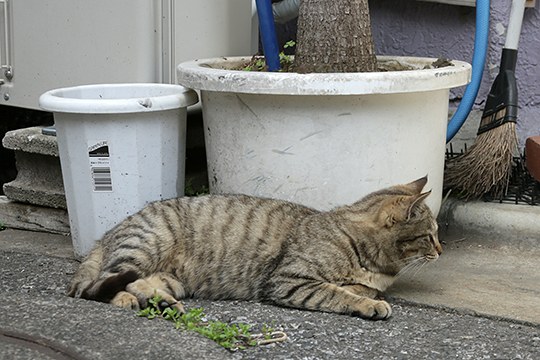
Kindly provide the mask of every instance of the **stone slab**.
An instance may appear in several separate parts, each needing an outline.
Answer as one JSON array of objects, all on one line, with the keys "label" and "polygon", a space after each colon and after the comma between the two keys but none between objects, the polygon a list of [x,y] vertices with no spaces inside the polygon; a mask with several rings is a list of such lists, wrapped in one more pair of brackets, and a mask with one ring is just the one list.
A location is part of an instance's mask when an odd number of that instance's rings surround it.
[{"label": "stone slab", "polygon": [[59,158],[53,156],[19,151],[15,151],[16,162],[18,171],[16,179],[3,185],[4,194],[12,200],[42,206],[65,209],[67,208]]},{"label": "stone slab", "polygon": [[43,127],[30,127],[28,128],[20,129],[7,132],[2,141],[3,146],[8,149],[59,157],[56,137],[54,136],[43,135],[41,132]]},{"label": "stone slab", "polygon": [[4,184],[3,189],[6,196],[11,200],[23,203],[34,205],[59,209],[66,209],[66,201],[64,192],[57,189],[52,189],[48,187],[36,185],[17,179],[9,183]]},{"label": "stone slab", "polygon": [[0,196],[0,220],[6,227],[20,229],[45,232],[60,234],[66,235],[70,233],[69,221],[67,211],[62,209],[56,209],[32,205],[25,204],[9,200],[4,196]]},{"label": "stone slab", "polygon": [[17,179],[3,185],[4,194],[11,200],[36,205],[63,209],[67,209],[60,162],[57,149],[56,137],[41,134],[41,127],[33,127],[8,132],[4,138],[3,143],[5,147],[14,150],[17,170]]}]

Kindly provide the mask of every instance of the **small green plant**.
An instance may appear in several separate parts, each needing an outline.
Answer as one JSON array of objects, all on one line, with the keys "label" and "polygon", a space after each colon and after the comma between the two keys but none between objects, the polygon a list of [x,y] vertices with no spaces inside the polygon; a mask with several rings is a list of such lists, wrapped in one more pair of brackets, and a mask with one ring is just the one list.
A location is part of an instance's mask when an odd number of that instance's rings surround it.
[{"label": "small green plant", "polygon": [[155,295],[154,297],[149,300],[149,305],[144,309],[141,310],[136,314],[141,317],[146,317],[149,319],[153,319],[163,314],[159,307],[159,303],[163,300],[162,299],[159,295]]},{"label": "small green plant", "polygon": [[265,71],[266,69],[266,63],[264,57],[256,56],[254,56],[251,60],[242,70],[247,71]]},{"label": "small green plant", "polygon": [[273,338],[273,334],[275,334],[275,330],[273,327],[266,325],[268,324],[263,324],[261,331],[262,338],[264,338],[264,340],[270,340]]},{"label": "small green plant", "polygon": [[295,46],[296,44],[297,43],[293,40],[290,40],[284,44],[284,48],[286,49],[287,48],[291,48]]},{"label": "small green plant", "polygon": [[5,230],[6,228],[5,224],[1,221],[0,222],[0,231]]},{"label": "small green plant", "polygon": [[209,190],[207,186],[206,185],[194,186],[191,178],[190,178],[186,180],[184,191],[185,196],[197,196],[209,194]]},{"label": "small green plant", "polygon": [[[281,333],[279,338],[274,336],[272,329],[264,325],[262,335],[251,335],[251,326],[247,324],[229,324],[218,321],[209,321],[205,320],[205,315],[202,308],[195,308],[190,310],[184,314],[180,314],[176,308],[167,307],[163,309],[159,306],[163,299],[158,295],[155,295],[149,302],[148,307],[139,311],[136,315],[150,319],[161,317],[174,323],[176,329],[180,329],[194,331],[214,341],[225,348],[234,351],[247,348],[249,346],[255,346],[259,344],[286,340],[286,335]],[[262,337],[264,341],[257,340]]]},{"label": "small green plant", "polygon": [[[245,64],[239,69],[245,71],[266,71],[267,69],[265,60],[264,56],[260,56],[254,55],[248,63]],[[290,72],[293,62],[293,56],[285,54],[284,50],[279,53],[279,57],[281,69],[280,72]],[[284,44],[284,49],[291,48],[295,46],[297,42],[290,40]]]},{"label": "small green plant", "polygon": [[[286,55],[283,51],[279,53],[280,64],[281,66],[281,71],[286,72],[287,72],[291,69],[293,62],[293,57],[290,55]],[[284,49],[291,48],[295,46],[296,42],[292,40],[290,40],[284,44]]]}]

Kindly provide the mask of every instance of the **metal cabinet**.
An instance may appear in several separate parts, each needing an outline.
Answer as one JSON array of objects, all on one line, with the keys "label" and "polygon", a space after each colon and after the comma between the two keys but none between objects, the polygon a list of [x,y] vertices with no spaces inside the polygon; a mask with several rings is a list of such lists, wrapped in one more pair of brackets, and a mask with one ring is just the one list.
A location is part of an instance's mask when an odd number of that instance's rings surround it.
[{"label": "metal cabinet", "polygon": [[38,109],[38,96],[53,88],[75,85],[98,83],[141,82],[175,83],[175,65],[186,60],[206,57],[251,54],[255,48],[253,23],[252,0],[69,0],[0,0],[0,105],[8,105]]}]

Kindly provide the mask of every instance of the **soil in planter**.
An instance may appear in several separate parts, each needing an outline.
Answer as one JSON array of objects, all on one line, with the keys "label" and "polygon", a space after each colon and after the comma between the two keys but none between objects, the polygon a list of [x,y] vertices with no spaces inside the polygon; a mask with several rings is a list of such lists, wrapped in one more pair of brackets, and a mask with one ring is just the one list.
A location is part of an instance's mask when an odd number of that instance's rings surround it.
[{"label": "soil in planter", "polygon": [[[267,71],[267,69],[264,56],[255,55],[249,60],[236,67],[231,68],[231,70],[248,71]],[[396,60],[378,60],[378,71],[381,72],[396,71],[419,70],[419,69],[413,66],[402,63]],[[286,55],[281,57],[281,68],[280,72],[294,72],[294,57]],[[444,58],[440,58],[430,64],[425,66],[423,69],[428,69],[441,68],[453,65],[450,60]]]}]

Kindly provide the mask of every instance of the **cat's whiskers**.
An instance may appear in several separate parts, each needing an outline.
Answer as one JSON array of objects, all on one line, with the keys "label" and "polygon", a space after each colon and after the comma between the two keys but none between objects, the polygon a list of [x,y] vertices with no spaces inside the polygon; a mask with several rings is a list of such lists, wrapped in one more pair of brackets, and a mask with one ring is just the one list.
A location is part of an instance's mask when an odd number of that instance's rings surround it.
[{"label": "cat's whiskers", "polygon": [[435,261],[439,258],[438,254],[432,255],[434,254],[429,254],[425,255],[425,257],[428,262],[431,262]]},{"label": "cat's whiskers", "polygon": [[413,277],[415,277],[418,273],[428,262],[425,257],[421,258],[421,261],[416,262],[419,264],[416,266],[416,270],[412,276]]},{"label": "cat's whiskers", "polygon": [[405,263],[407,265],[412,261],[413,261],[421,257],[422,256],[417,254],[409,257],[399,259],[389,262],[387,262],[388,265],[392,265],[401,264]]},{"label": "cat's whiskers", "polygon": [[420,255],[415,255],[408,258],[407,259],[407,264],[396,274],[396,278],[398,278],[402,276],[412,270],[416,270],[413,275],[413,277],[417,274],[420,269],[425,265],[426,261],[424,256]]}]

